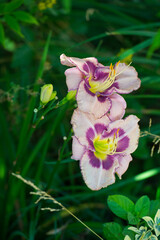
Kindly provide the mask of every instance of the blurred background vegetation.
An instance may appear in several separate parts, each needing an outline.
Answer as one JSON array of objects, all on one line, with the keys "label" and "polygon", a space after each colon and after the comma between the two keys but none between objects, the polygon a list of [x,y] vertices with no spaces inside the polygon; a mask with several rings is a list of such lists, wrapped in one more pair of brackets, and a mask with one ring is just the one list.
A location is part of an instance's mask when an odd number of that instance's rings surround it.
[{"label": "blurred background vegetation", "polygon": [[[132,0],[128,1],[124,0],[51,0],[18,0],[6,1],[0,0],[0,7],[0,107],[0,217],[0,239],[4,240],[19,239],[98,239],[73,218],[63,211],[53,213],[45,211],[40,211],[40,207],[51,206],[50,202],[39,202],[36,206],[34,203],[36,198],[29,195],[30,188],[11,175],[12,171],[19,173],[24,177],[31,180],[41,188],[45,190],[66,206],[84,222],[101,236],[103,236],[103,223],[115,220],[120,221],[110,211],[107,206],[107,197],[112,194],[123,194],[135,201],[142,195],[147,195],[152,199],[160,199],[159,175],[160,171],[160,157],[157,152],[159,147],[157,142],[152,156],[150,155],[155,135],[160,135],[160,43],[160,2],[156,0]],[[121,181],[117,179],[115,184],[105,189],[95,192],[86,187],[81,175],[78,162],[71,160],[71,130],[70,119],[75,105],[75,101],[69,101],[61,107],[48,113],[36,127],[33,123],[33,109],[39,106],[39,99],[40,87],[46,83],[52,83],[60,101],[67,93],[64,72],[66,68],[60,64],[59,57],[61,53],[81,58],[93,56],[98,58],[99,62],[105,65],[121,60],[127,63],[131,62],[138,72],[142,82],[140,90],[123,97],[127,100],[127,114],[135,114],[141,119],[140,123],[141,131],[148,131],[149,119],[152,118],[151,134],[140,138],[139,147],[133,155],[133,160]]]}]

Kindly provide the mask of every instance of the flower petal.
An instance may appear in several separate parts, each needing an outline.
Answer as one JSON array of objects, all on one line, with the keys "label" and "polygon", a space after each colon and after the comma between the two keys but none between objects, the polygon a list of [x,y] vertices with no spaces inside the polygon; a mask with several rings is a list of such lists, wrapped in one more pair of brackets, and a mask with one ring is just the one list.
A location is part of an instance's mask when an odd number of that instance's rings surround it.
[{"label": "flower petal", "polygon": [[[115,172],[115,168],[118,167],[118,161],[116,160],[114,161],[112,166],[110,169],[106,170],[103,168],[102,161],[100,161],[100,164],[96,166],[93,166],[92,162],[89,156],[88,152],[85,152],[80,162],[80,165],[83,177],[85,182],[90,189],[94,190],[98,190],[114,183],[115,182],[115,178],[114,174]],[[98,166],[100,167],[97,167]]]},{"label": "flower petal", "polygon": [[123,134],[119,137],[119,141],[120,141],[125,137],[127,136],[129,139],[129,143],[127,149],[125,150],[125,154],[129,154],[135,151],[138,146],[138,141],[140,134],[140,132],[138,124],[139,119],[134,115],[131,115],[126,118],[127,119],[122,120],[118,120],[113,122],[109,124],[108,130],[111,130],[115,128],[119,128],[123,130],[124,130],[124,134]]},{"label": "flower petal", "polygon": [[104,116],[100,119],[96,119],[94,115],[93,114],[89,114],[81,111],[77,108],[74,112],[72,116],[71,123],[73,125],[73,129],[76,137],[77,137],[79,141],[82,145],[89,146],[86,134],[88,129],[91,128],[94,130],[94,131],[96,135],[96,130],[94,126],[95,125],[98,123],[98,124],[102,124],[106,126],[108,125],[110,121],[108,117],[106,116]]},{"label": "flower petal", "polygon": [[121,176],[125,173],[128,168],[130,160],[131,162],[132,160],[132,159],[131,155],[122,155],[118,154],[120,155],[116,154],[118,155],[116,156],[119,163],[119,165],[117,169],[116,167],[116,172],[120,179],[121,179]]},{"label": "flower petal", "polygon": [[82,73],[87,74],[88,72],[89,66],[87,65],[87,61],[94,64],[96,66],[98,66],[98,62],[96,58],[92,57],[82,59],[74,57],[68,57],[64,54],[63,53],[60,57],[61,64],[72,67],[72,66],[76,66]]},{"label": "flower petal", "polygon": [[86,137],[87,131],[89,128],[93,128],[94,130],[94,124],[93,126],[94,119],[94,115],[90,114],[89,116],[85,113],[78,110],[80,109],[75,109],[77,110],[74,110],[71,120],[71,123],[73,126],[74,133],[75,135],[78,139],[82,145],[88,146],[88,141]]},{"label": "flower petal", "polygon": [[87,92],[89,91],[86,91],[85,84],[85,83],[86,82],[82,81],[79,86],[79,88],[77,94],[77,100],[79,109],[82,111],[94,114],[96,118],[100,118],[104,115],[110,110],[111,104],[110,100],[107,98],[98,98],[96,95],[92,94],[92,95]]},{"label": "flower petal", "polygon": [[118,86],[116,92],[121,93],[119,94],[124,94],[132,92],[133,90],[137,90],[140,86],[141,82],[139,78],[138,79],[138,74],[134,67],[128,66],[124,63],[119,63],[115,68],[117,77],[116,78],[115,83],[118,83]]},{"label": "flower petal", "polygon": [[118,94],[114,93],[116,94],[113,94],[110,96],[109,97],[111,101],[112,106],[111,104],[110,114],[108,115],[111,120],[113,121],[121,119],[124,116],[126,107],[126,102],[123,97]]},{"label": "flower petal", "polygon": [[[116,153],[117,152],[118,153],[125,152],[125,151],[129,146],[129,144],[130,140],[128,136],[126,135],[125,134],[124,130],[123,130],[119,128],[120,129],[116,129],[120,131],[118,131],[119,139],[117,145]],[[125,137],[122,136],[125,135]]]},{"label": "flower petal", "polygon": [[82,79],[82,73],[75,67],[68,69],[65,71],[66,78],[66,82],[68,89],[68,91],[75,90],[77,90],[80,82]]},{"label": "flower petal", "polygon": [[74,136],[73,135],[72,148],[72,156],[71,158],[75,160],[80,160],[82,157],[86,149],[85,146],[81,145],[77,138]]}]

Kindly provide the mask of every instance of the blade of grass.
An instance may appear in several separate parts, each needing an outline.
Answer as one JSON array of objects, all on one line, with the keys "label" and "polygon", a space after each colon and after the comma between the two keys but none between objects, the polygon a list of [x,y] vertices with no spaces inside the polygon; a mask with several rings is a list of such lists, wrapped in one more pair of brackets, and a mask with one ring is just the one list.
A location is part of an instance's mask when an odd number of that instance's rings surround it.
[{"label": "blade of grass", "polygon": [[[18,167],[20,163],[20,160],[23,159],[24,150],[25,150],[29,141],[29,138],[27,142],[26,140],[28,133],[29,128],[31,123],[33,112],[33,110],[35,106],[36,99],[33,95],[32,97],[29,104],[28,111],[27,111],[25,119],[20,132],[19,144],[18,147],[16,159],[16,165],[14,166],[15,172]],[[14,202],[15,200],[13,197],[15,196],[14,191],[15,193],[15,187],[16,185],[14,180],[10,177],[9,180],[9,184],[8,195],[6,199],[6,211],[5,216],[8,216],[8,217],[5,218],[6,222],[3,224],[5,224],[3,237],[4,237],[5,240],[5,235],[8,227],[9,214],[12,211]],[[46,60],[49,47],[51,36],[51,32],[50,32],[47,39],[42,56],[42,57],[37,74],[35,81],[34,89],[32,90],[37,91],[38,87],[39,87],[37,84],[38,79],[42,77],[44,66]]]},{"label": "blade of grass", "polygon": [[154,98],[152,99],[157,98],[159,98],[160,100],[160,95],[158,94],[145,94],[143,95],[127,95],[125,96],[126,100],[128,98],[141,98],[139,99],[148,98]]},{"label": "blade of grass", "polygon": [[[153,40],[153,38],[150,38],[146,40],[125,51],[119,56],[117,57],[111,58],[107,61],[109,61],[114,59],[115,62],[119,60],[121,60],[132,54],[133,54],[151,45]],[[87,43],[104,37],[109,36],[105,33],[102,34],[98,35],[97,35],[88,39],[86,39],[86,40],[72,46],[67,50],[66,48],[66,51],[64,52],[66,52],[73,48],[78,47],[84,44],[85,43]]]},{"label": "blade of grass", "polygon": [[[6,200],[8,196],[9,190],[8,175],[13,163],[15,159],[15,147],[11,133],[9,131],[9,127],[10,127],[7,122],[6,116],[4,112],[0,106],[0,132],[1,138],[0,147],[0,151],[1,171],[1,184],[3,184],[2,189],[1,187],[1,192],[3,196],[2,200],[1,201],[1,205],[0,212],[1,216],[5,216],[7,207]],[[2,238],[5,236],[5,231],[7,230],[5,226],[6,226],[5,219],[1,219],[0,222]],[[7,145],[7,149],[6,151],[6,147]]]},{"label": "blade of grass", "polygon": [[146,31],[128,30],[122,30],[124,29],[120,30],[119,30],[111,32],[106,32],[107,37],[108,36],[121,35],[141,36],[146,37],[154,37],[156,34],[156,32]]},{"label": "blade of grass", "polygon": [[154,58],[150,59],[149,59],[145,57],[138,56],[134,56],[133,58],[133,62],[136,63],[137,63],[140,64],[138,63],[145,65],[143,64],[156,65],[158,66],[160,61],[160,59],[156,58],[152,59]]},{"label": "blade of grass", "polygon": [[153,30],[154,27],[160,27],[160,22],[153,22],[155,23],[150,23],[138,25],[131,26],[129,27],[123,28],[123,30],[127,30],[138,29],[146,29],[151,28]]},{"label": "blade of grass", "polygon": [[[73,198],[78,198],[80,200],[84,200],[97,196],[105,194],[111,191],[111,190],[118,189],[132,183],[146,180],[159,174],[160,174],[160,168],[155,168],[150,170],[149,170],[142,173],[138,174],[137,175],[126,180],[121,180],[121,181],[110,186],[104,189],[97,191],[94,192],[89,190],[84,192],[85,193],[80,193],[72,195]],[[70,196],[63,196],[65,197],[60,197],[56,199],[58,200],[65,200],[70,199]]]},{"label": "blade of grass", "polygon": [[28,240],[28,237],[22,232],[18,231],[14,231],[10,236],[8,239],[9,240],[16,239],[14,238],[20,237],[24,239]]},{"label": "blade of grass", "polygon": [[[22,173],[21,173],[24,178],[27,174],[33,162],[38,154],[40,150],[44,144],[47,138],[50,133],[50,129],[49,129],[38,142],[36,146],[35,145],[33,152],[32,150],[31,154],[27,160],[27,161],[24,166],[22,170]],[[14,189],[14,194],[13,199],[16,198],[19,191],[21,187],[22,183],[20,181],[19,183],[17,183],[15,191]]]},{"label": "blade of grass", "polygon": [[152,83],[150,84],[155,83],[156,83],[160,82],[160,76],[148,76],[143,78],[142,77],[142,82],[143,84],[147,84]]},{"label": "blade of grass", "polygon": [[[62,160],[61,159],[60,164],[63,164],[75,161],[75,160],[68,158],[69,159]],[[55,165],[57,162],[58,161],[54,161],[48,162],[50,161],[45,161],[45,164],[51,165]]]},{"label": "blade of grass", "polygon": [[125,51],[119,56],[114,58],[114,61],[121,60],[132,54],[136,53],[141,50],[151,45],[151,44],[153,40],[151,37],[150,39],[148,39],[144,41],[143,42],[138,44],[131,48]]},{"label": "blade of grass", "polygon": [[[4,145],[2,144],[7,144],[7,150],[9,150],[5,152],[7,155],[8,163],[11,164],[15,158],[16,153],[15,150],[15,146],[10,132],[9,131],[9,124],[8,126],[7,121],[5,115],[5,114],[1,107],[0,108],[0,113],[1,111],[0,118],[0,123],[1,129],[2,133],[1,131],[1,136],[3,136],[3,140],[1,144]],[[5,150],[5,147],[4,148]]]},{"label": "blade of grass", "polygon": [[[35,106],[36,98],[33,96],[30,101],[27,113],[25,119],[24,123],[21,130],[20,135],[19,143],[17,153],[17,164],[15,165],[18,165],[18,160],[19,162],[20,156],[24,151],[24,149],[26,146],[25,142],[26,136],[28,132],[31,121],[33,114],[33,110]],[[43,74],[44,66],[47,56],[50,42],[51,38],[51,32],[50,32],[47,39],[45,47],[43,53],[42,57],[37,74],[35,81],[35,83],[33,91],[37,91],[39,87],[37,84],[37,81],[41,78]]]},{"label": "blade of grass", "polygon": [[135,109],[137,110],[133,109],[128,109],[127,108],[126,113],[132,113],[130,114],[137,113],[141,113],[147,115],[158,115],[159,117],[160,113],[160,110],[158,109],[141,109],[143,110]]}]

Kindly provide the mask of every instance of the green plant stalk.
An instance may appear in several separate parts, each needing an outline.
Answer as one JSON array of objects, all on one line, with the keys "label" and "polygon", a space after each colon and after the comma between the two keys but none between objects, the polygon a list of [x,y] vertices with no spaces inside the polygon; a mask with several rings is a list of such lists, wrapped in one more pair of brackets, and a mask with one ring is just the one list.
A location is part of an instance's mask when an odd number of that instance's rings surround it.
[{"label": "green plant stalk", "polygon": [[51,124],[51,127],[49,133],[49,137],[48,135],[47,139],[44,149],[42,153],[42,157],[40,161],[39,166],[35,179],[36,179],[36,183],[39,183],[41,172],[42,174],[43,166],[45,159],[48,149],[52,136],[53,137],[55,130],[60,123],[62,119],[63,118],[65,113],[68,106],[67,103],[59,112],[53,124]]},{"label": "green plant stalk", "polygon": [[70,133],[67,139],[63,144],[62,148],[60,152],[60,155],[58,161],[55,162],[55,167],[53,167],[53,169],[49,178],[49,180],[47,184],[46,190],[48,190],[50,187],[53,181],[54,176],[58,169],[60,164],[61,164],[63,156],[63,153],[66,146],[71,137],[72,133],[72,131],[70,131]]}]

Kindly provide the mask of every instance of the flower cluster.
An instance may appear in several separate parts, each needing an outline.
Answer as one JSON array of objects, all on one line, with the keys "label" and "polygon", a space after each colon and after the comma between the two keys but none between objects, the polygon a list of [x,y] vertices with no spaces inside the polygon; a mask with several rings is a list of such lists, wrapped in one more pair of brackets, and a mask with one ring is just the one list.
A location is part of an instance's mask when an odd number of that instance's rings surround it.
[{"label": "flower cluster", "polygon": [[55,3],[56,5],[56,0],[47,0],[39,2],[38,6],[39,10],[44,10],[48,8],[52,8]]},{"label": "flower cluster", "polygon": [[138,89],[140,86],[140,81],[134,68],[124,63],[117,62],[115,65],[105,66],[99,63],[96,58],[93,57],[82,59],[71,57],[61,54],[60,59],[62,64],[71,67],[65,71],[67,87],[69,92],[74,90],[76,93],[76,97],[78,108],[74,111],[71,122],[73,127],[74,132],[72,150],[73,154],[72,158],[76,160],[80,160],[80,165],[83,177],[88,187],[93,190],[98,190],[115,182],[115,172],[121,179],[121,177],[128,167],[129,163],[132,159],[130,154],[134,152],[138,145],[139,131],[138,123],[139,119],[133,115],[128,116],[125,120],[121,120],[125,113],[126,103],[124,99],[120,94],[126,94]]}]

